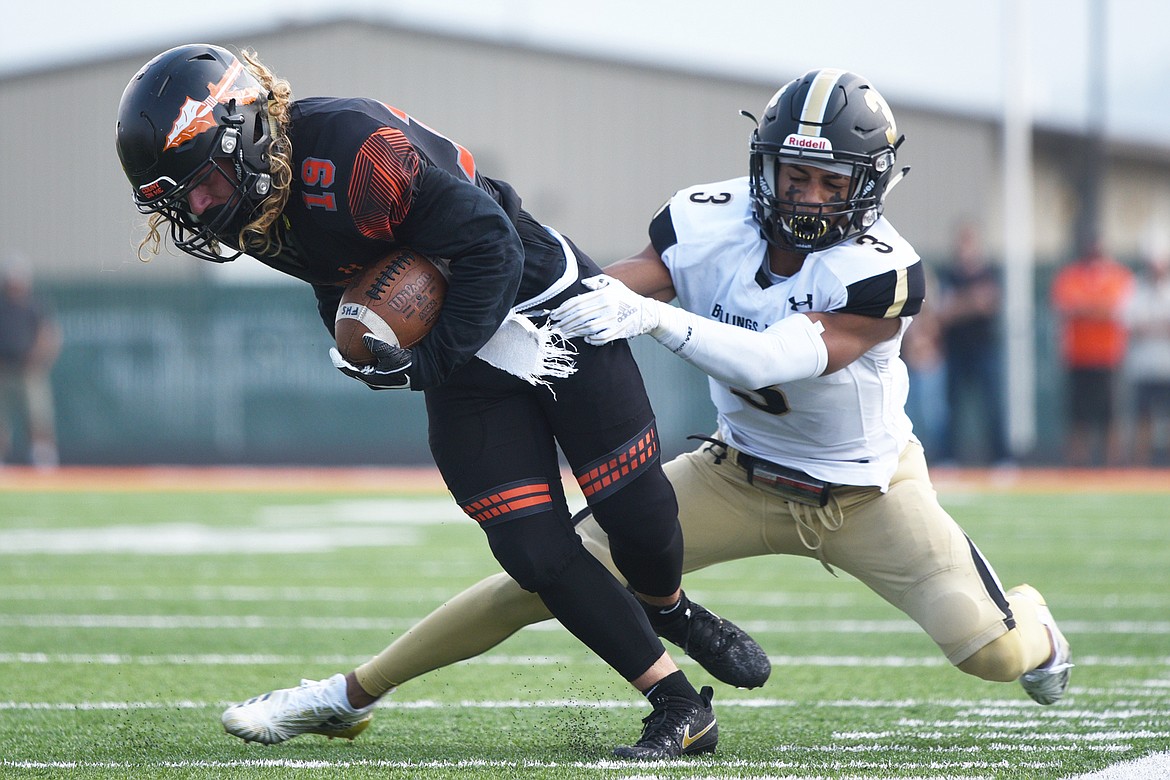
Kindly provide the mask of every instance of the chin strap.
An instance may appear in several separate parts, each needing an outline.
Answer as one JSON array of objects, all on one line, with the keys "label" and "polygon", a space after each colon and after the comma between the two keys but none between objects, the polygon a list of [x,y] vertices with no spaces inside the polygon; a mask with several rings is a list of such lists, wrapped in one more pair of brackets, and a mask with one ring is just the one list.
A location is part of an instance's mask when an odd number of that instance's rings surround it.
[{"label": "chin strap", "polygon": [[896,185],[902,181],[909,172],[911,168],[910,166],[904,166],[898,173],[893,176],[887,185],[883,199]]}]

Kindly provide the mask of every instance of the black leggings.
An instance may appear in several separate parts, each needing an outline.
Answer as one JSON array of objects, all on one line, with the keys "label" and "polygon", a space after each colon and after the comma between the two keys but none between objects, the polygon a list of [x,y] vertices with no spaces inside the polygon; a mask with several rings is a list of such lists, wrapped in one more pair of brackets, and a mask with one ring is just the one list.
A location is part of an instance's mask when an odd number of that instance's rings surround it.
[{"label": "black leggings", "polygon": [[538,594],[561,623],[628,680],[641,676],[664,651],[640,607],[621,584],[586,551],[573,529],[560,478],[558,442],[601,527],[608,533],[615,562],[636,591],[654,596],[671,595],[680,586],[683,545],[673,490],[662,471],[653,414],[639,372],[626,341],[595,348],[575,340],[577,372],[553,383],[552,388],[534,387],[475,358],[438,387],[426,391],[431,450],[449,489],[467,514],[480,524],[499,563],[522,587]]}]

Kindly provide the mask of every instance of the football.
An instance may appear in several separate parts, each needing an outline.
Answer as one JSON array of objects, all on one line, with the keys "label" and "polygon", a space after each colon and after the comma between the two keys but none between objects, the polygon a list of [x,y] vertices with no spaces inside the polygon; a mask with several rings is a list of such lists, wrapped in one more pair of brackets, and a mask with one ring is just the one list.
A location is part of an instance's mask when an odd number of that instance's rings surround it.
[{"label": "football", "polygon": [[351,363],[362,366],[374,362],[373,356],[363,343],[362,336],[368,332],[384,341],[405,348],[413,346],[431,330],[438,316],[447,288],[446,278],[436,262],[407,248],[400,248],[362,270],[350,282],[343,295],[335,317],[335,338],[337,350]]}]

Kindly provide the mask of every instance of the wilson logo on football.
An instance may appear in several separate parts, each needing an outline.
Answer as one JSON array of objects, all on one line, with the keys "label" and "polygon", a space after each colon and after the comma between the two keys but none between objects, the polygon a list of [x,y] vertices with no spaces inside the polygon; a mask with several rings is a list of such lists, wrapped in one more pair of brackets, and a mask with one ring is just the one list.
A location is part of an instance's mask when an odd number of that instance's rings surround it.
[{"label": "wilson logo on football", "polygon": [[418,279],[407,284],[392,297],[388,304],[391,309],[401,312],[405,312],[413,305],[422,305],[428,302],[426,292],[433,283],[433,276],[429,273],[421,273]]},{"label": "wilson logo on football", "polygon": [[242,64],[236,59],[217,84],[208,84],[209,95],[200,102],[188,96],[167,137],[164,151],[180,146],[187,141],[217,126],[213,113],[214,105],[227,103],[233,99],[246,106],[261,96],[261,91],[255,87],[234,88],[237,80],[243,70]]}]

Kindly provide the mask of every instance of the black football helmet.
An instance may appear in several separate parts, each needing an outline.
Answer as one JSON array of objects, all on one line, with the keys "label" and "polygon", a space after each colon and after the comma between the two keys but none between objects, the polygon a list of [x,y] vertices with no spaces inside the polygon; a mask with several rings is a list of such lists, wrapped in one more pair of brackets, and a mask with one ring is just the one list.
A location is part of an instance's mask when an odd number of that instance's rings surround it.
[{"label": "black football helmet", "polygon": [[[765,240],[783,249],[804,252],[821,251],[869,229],[882,213],[884,196],[910,169],[895,172],[896,151],[905,138],[898,136],[895,121],[886,101],[863,77],[847,71],[827,68],[814,70],[788,83],[774,94],[752,135],[750,146],[750,183],[754,217]],[[800,163],[827,168],[851,177],[847,200],[816,205],[785,200],[776,183],[781,163]]]},{"label": "black football helmet", "polygon": [[[117,123],[117,149],[125,173],[133,187],[134,202],[142,214],[160,213],[169,221],[171,238],[176,247],[193,256],[217,262],[231,261],[243,253],[221,254],[218,248],[225,243],[235,248],[239,231],[271,190],[269,151],[272,139],[267,107],[268,92],[231,52],[214,45],[194,44],[173,48],[152,59],[131,79],[121,98]],[[209,176],[227,177],[235,190],[227,203],[197,216],[189,210],[186,196]]]}]

